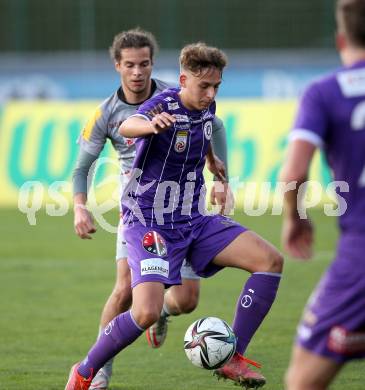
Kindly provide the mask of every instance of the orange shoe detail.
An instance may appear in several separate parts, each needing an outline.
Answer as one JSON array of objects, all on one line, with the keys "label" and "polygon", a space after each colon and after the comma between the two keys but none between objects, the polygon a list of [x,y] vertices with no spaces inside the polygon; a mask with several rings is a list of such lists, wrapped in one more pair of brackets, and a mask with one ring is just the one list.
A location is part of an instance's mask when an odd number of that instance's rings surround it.
[{"label": "orange shoe detail", "polygon": [[253,361],[244,357],[236,352],[230,361],[225,365],[221,368],[216,370],[214,374],[219,378],[230,379],[238,385],[243,386],[247,388],[257,388],[261,387],[265,385],[266,381],[265,377],[258,372],[251,370],[248,365],[252,365],[259,368],[262,366],[260,364]]},{"label": "orange shoe detail", "polygon": [[89,378],[85,378],[79,374],[77,370],[81,363],[77,363],[72,366],[72,367],[70,371],[69,378],[65,388],[65,390],[88,390],[92,381],[93,377],[92,372]]}]

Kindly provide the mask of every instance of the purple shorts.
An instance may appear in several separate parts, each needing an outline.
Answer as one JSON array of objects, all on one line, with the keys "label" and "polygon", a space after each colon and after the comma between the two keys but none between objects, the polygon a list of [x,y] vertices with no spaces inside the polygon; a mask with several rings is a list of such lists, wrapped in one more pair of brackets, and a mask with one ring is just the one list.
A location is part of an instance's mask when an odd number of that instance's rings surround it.
[{"label": "purple shorts", "polygon": [[209,277],[223,268],[214,264],[212,260],[239,235],[248,230],[231,219],[220,215],[202,217],[199,221],[191,226],[173,229],[162,229],[158,226],[146,227],[141,224],[136,223],[132,226],[125,227],[124,231],[128,250],[128,261],[131,271],[133,287],[140,283],[153,281],[160,282],[168,286],[172,285],[181,284],[180,270],[184,259],[191,265],[195,273],[202,277]]},{"label": "purple shorts", "polygon": [[336,258],[322,278],[309,300],[304,312],[301,323],[298,328],[297,343],[306,349],[318,355],[330,358],[341,364],[351,359],[365,358],[365,241],[364,236],[346,235],[339,240]]}]

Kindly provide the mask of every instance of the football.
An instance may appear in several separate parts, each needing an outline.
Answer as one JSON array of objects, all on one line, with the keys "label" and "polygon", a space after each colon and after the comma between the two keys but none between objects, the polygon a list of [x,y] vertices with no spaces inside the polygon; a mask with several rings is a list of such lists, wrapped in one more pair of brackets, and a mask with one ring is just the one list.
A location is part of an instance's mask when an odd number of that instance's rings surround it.
[{"label": "football", "polygon": [[214,317],[206,317],[198,320],[191,324],[185,333],[184,342],[184,349],[188,358],[195,366],[206,369],[211,370],[219,368],[226,364],[231,359],[235,352],[236,348],[236,337],[230,326],[222,319]]}]

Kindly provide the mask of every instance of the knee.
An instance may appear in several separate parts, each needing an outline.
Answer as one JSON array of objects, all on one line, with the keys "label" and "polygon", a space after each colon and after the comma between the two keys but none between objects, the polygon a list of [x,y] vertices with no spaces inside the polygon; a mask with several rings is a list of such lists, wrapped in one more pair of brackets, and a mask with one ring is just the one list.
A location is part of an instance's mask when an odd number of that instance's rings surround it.
[{"label": "knee", "polygon": [[280,252],[273,248],[267,255],[265,263],[263,272],[282,273],[284,261],[283,255]]},{"label": "knee", "polygon": [[159,318],[161,313],[161,308],[156,307],[158,306],[153,307],[149,307],[146,305],[147,306],[141,308],[135,309],[133,311],[133,316],[135,320],[141,328],[146,329],[156,322]]},{"label": "knee", "polygon": [[180,312],[185,314],[190,313],[195,310],[198,304],[199,298],[199,289],[189,289],[189,292],[185,295],[184,295],[179,304]]},{"label": "knee", "polygon": [[181,313],[187,314],[193,312],[197,306],[198,302],[198,299],[195,299],[191,297],[188,301],[184,302],[184,304],[181,308]]}]

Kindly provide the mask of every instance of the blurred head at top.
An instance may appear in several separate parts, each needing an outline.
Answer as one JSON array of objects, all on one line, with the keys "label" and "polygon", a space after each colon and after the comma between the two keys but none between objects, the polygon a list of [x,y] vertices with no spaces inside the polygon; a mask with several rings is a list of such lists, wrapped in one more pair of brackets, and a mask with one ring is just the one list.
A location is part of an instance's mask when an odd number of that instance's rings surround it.
[{"label": "blurred head at top", "polygon": [[362,59],[365,54],[365,0],[338,0],[336,7],[336,19],[337,25],[336,40],[336,44],[341,56],[342,60],[346,65],[350,65],[358,60]]}]

